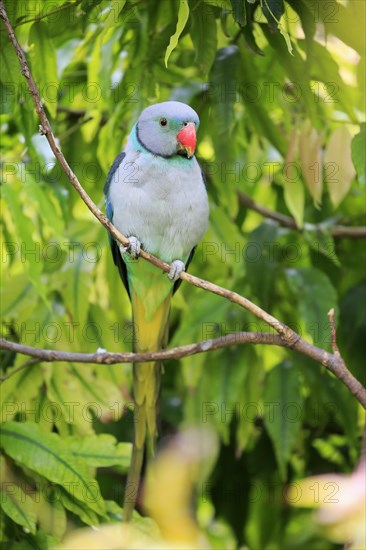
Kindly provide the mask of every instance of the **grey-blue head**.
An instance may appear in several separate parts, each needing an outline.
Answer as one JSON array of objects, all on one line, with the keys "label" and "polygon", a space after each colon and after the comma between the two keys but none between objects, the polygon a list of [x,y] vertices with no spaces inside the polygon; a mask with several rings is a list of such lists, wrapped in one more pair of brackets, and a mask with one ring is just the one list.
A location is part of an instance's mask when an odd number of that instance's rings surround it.
[{"label": "grey-blue head", "polygon": [[175,101],[167,101],[147,107],[141,114],[136,126],[136,132],[137,138],[141,145],[153,154],[165,157],[172,157],[176,155],[181,155],[190,158],[194,155],[196,143],[196,131],[199,125],[199,118],[196,112],[189,106],[183,103]]}]

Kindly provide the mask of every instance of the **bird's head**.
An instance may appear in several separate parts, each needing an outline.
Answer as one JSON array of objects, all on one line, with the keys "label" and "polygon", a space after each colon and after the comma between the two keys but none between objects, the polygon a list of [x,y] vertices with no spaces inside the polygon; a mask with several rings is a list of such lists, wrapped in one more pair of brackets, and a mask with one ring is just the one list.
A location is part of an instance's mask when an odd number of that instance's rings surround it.
[{"label": "bird's head", "polygon": [[196,144],[196,131],[199,125],[199,119],[197,113],[190,107],[183,103],[175,101],[168,101],[147,107],[142,113],[136,125],[136,132],[137,138],[141,145],[153,154],[168,158],[176,155],[180,155],[190,158],[194,155]]}]

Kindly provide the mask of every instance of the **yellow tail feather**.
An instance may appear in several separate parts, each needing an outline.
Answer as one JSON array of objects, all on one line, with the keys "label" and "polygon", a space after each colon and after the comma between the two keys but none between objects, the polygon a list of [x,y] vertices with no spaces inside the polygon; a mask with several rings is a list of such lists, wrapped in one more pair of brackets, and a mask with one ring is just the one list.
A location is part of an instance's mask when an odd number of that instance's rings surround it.
[{"label": "yellow tail feather", "polygon": [[[155,451],[155,442],[157,435],[157,423],[158,405],[161,383],[162,368],[160,363],[150,362],[146,363],[135,363],[133,368],[134,380],[134,399],[135,403],[134,418],[134,440],[131,464],[128,476],[125,496],[124,509],[126,522],[131,519],[137,498],[146,439],[148,439],[148,446],[149,454],[153,456]],[[131,295],[135,337],[134,352],[146,352],[157,351],[166,345],[171,296],[171,292],[156,310],[152,316],[148,317],[143,302],[132,289]]]}]

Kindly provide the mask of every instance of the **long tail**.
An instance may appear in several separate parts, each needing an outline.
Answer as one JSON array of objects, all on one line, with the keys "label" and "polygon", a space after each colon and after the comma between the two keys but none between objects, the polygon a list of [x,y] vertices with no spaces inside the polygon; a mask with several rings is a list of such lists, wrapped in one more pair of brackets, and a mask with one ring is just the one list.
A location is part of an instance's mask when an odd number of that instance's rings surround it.
[{"label": "long tail", "polygon": [[[138,494],[146,440],[148,444],[148,455],[154,456],[157,433],[157,421],[158,405],[161,383],[162,368],[161,363],[149,362],[147,363],[135,363],[133,368],[134,398],[135,403],[134,418],[134,439],[131,463],[128,475],[124,503],[124,521],[130,521],[135,506]],[[134,352],[141,352],[157,351],[166,345],[171,297],[170,293],[149,319],[147,315],[143,302],[132,289],[132,306],[135,335]]]}]

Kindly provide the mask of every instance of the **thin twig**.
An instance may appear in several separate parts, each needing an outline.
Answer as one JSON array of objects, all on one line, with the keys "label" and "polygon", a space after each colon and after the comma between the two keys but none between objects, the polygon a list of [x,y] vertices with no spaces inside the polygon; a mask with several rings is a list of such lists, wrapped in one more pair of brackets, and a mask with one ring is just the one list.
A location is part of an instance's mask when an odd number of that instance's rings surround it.
[{"label": "thin twig", "polygon": [[[0,377],[0,383],[1,383],[8,379],[19,372],[27,368],[32,365],[36,364],[40,362],[40,358],[34,358],[28,360],[24,363],[10,372],[10,373],[4,375]],[[9,348],[2,348],[5,349],[11,349]],[[29,354],[24,354],[27,355]]]},{"label": "thin twig", "polygon": [[[264,321],[278,332],[283,346],[289,347],[311,357],[318,349],[321,354],[315,359],[334,373],[348,388],[366,409],[366,390],[361,384],[349,371],[341,358],[331,354],[305,341],[289,327],[244,297],[232,291],[186,273],[182,273],[180,278],[195,286],[220,296],[242,307]],[[22,50],[16,38],[2,1],[0,1],[0,14],[20,62],[22,73],[26,79],[41,123],[40,130],[41,134],[45,135],[55,156],[63,169],[69,180],[91,212],[116,240],[125,246],[129,244],[128,239],[123,235],[116,228],[94,203],[81,185],[76,176],[70,167],[57,144],[49,122],[43,108],[39,93]],[[165,272],[169,272],[170,266],[142,249],[140,256]]]},{"label": "thin twig", "polygon": [[329,320],[330,324],[331,334],[331,343],[332,349],[334,354],[340,357],[340,354],[339,349],[337,344],[336,331],[334,308],[332,308],[328,313]]},{"label": "thin twig", "polygon": [[[300,231],[293,217],[291,217],[270,209],[254,201],[252,198],[241,191],[237,192],[240,203],[252,210],[260,214],[264,217],[276,221],[281,226]],[[337,225],[331,226],[324,222],[316,224],[305,223],[303,228],[300,230],[305,230],[315,232],[319,232],[327,230],[334,238],[366,238],[366,227],[362,226],[351,226]]]}]

